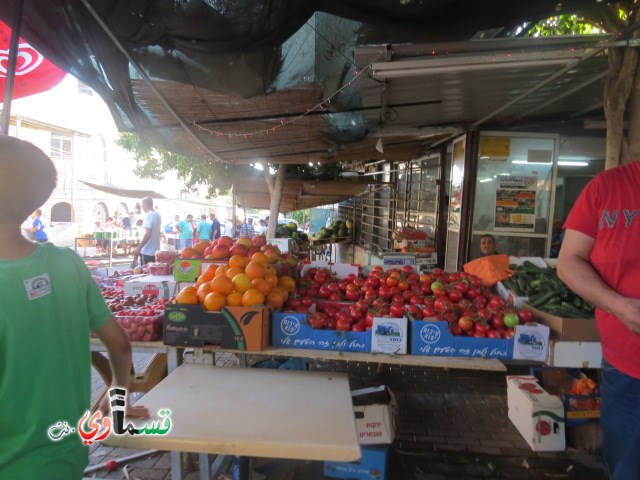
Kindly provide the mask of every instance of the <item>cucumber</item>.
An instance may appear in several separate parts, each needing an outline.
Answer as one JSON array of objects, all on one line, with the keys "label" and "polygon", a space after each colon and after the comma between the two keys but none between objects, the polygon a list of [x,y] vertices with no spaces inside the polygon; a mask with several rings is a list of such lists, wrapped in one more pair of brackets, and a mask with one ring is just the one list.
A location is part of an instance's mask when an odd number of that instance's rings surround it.
[{"label": "cucumber", "polygon": [[545,292],[529,297],[528,304],[533,307],[537,308],[544,305],[555,297],[558,297],[557,293],[553,290],[551,291]]},{"label": "cucumber", "polygon": [[566,302],[562,302],[561,305],[566,308],[569,312],[569,315],[566,315],[570,318],[582,318],[586,319],[588,318],[592,318],[592,315],[580,309],[574,308],[576,307],[572,304],[574,303]]}]

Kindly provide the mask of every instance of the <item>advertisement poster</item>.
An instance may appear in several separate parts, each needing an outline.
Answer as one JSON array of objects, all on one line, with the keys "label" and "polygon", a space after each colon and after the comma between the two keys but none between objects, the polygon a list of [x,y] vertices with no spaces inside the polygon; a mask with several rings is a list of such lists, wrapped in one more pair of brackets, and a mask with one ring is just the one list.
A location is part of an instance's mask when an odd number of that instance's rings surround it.
[{"label": "advertisement poster", "polygon": [[496,205],[495,210],[495,230],[526,232],[535,232],[536,193],[537,183],[537,176],[513,176],[499,175],[497,178]]}]

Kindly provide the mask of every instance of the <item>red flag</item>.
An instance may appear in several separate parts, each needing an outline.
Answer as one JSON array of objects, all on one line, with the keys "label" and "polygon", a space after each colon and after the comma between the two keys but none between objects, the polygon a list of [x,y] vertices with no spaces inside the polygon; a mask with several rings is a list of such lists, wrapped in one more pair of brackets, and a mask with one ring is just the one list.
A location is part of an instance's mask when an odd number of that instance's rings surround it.
[{"label": "red flag", "polygon": [[[16,69],[12,98],[15,99],[24,97],[49,90],[62,81],[66,73],[45,58],[20,37],[17,56]],[[0,21],[0,105],[3,101],[8,65],[11,31],[7,25]]]}]

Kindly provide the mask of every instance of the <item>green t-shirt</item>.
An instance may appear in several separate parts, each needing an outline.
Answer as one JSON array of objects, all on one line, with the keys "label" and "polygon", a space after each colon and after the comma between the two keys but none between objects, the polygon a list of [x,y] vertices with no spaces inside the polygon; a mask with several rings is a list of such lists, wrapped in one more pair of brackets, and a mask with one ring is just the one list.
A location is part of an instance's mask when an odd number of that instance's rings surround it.
[{"label": "green t-shirt", "polygon": [[192,226],[190,222],[186,220],[181,220],[183,221],[178,222],[176,226],[180,229],[179,238],[179,239],[183,240],[188,239],[192,239],[193,237],[193,230]]},{"label": "green t-shirt", "polygon": [[[35,252],[30,256],[17,260],[0,260],[0,479],[33,480],[79,480],[88,462],[88,452],[77,432],[78,422],[90,405],[90,389],[91,367],[89,339],[90,330],[98,329],[105,324],[111,315],[98,287],[84,264],[74,251],[49,244],[37,244]],[[66,422],[77,431],[54,443],[48,436],[49,427],[58,422]]]}]

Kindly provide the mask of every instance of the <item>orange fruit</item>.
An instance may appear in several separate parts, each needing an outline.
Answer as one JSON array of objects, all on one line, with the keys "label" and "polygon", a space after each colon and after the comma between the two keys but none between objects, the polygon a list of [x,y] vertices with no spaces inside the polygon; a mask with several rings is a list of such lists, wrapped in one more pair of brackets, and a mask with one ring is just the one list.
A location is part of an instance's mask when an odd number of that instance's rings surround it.
[{"label": "orange fruit", "polygon": [[202,256],[204,252],[205,249],[210,246],[210,242],[205,240],[201,241],[200,241],[195,245],[194,245],[192,249],[196,251],[198,255]]},{"label": "orange fruit", "polygon": [[265,297],[262,293],[255,289],[252,288],[243,293],[242,300],[242,305],[246,307],[250,307],[254,305],[262,305],[265,301]]},{"label": "orange fruit", "polygon": [[215,272],[215,276],[224,276],[229,268],[228,266],[222,265],[223,266],[218,266],[218,267]]},{"label": "orange fruit", "polygon": [[245,293],[247,291],[252,288],[252,281],[250,277],[243,273],[241,273],[233,277],[232,281],[234,286],[234,290],[241,293]]},{"label": "orange fruit", "polygon": [[273,287],[271,291],[276,291],[280,293],[284,298],[285,303],[287,301],[289,297],[289,293],[285,288],[280,286],[275,286],[277,287]]},{"label": "orange fruit", "polygon": [[242,306],[242,298],[243,294],[240,292],[235,291],[227,295],[225,305],[228,306]]},{"label": "orange fruit", "polygon": [[214,277],[218,268],[218,265],[214,264],[209,264],[203,272],[202,271],[201,277],[204,276],[208,278],[210,281]]},{"label": "orange fruit", "polygon": [[193,304],[198,304],[197,289],[193,286],[187,286],[180,291],[176,297],[176,303]]},{"label": "orange fruit", "polygon": [[244,273],[244,269],[232,267],[230,267],[225,274],[228,278],[232,279],[237,275],[242,273],[243,274]]},{"label": "orange fruit", "polygon": [[276,275],[277,277],[277,272],[276,268],[272,265],[268,265],[266,271],[266,275],[270,274],[272,275]]},{"label": "orange fruit", "polygon": [[291,292],[296,286],[295,281],[292,277],[291,277],[287,275],[280,277],[278,280],[278,286],[284,287],[287,291],[287,292]]},{"label": "orange fruit", "polygon": [[222,275],[220,276],[216,276],[210,283],[212,292],[216,292],[226,296],[232,292],[233,292],[234,288],[233,282],[226,276]]},{"label": "orange fruit", "polygon": [[228,264],[228,266],[232,268],[244,269],[247,265],[248,261],[247,257],[239,255],[234,255],[229,259]]},{"label": "orange fruit", "polygon": [[210,281],[199,286],[197,293],[198,301],[198,303],[204,304],[204,300],[207,295],[212,292]]},{"label": "orange fruit", "polygon": [[220,311],[223,306],[225,306],[226,301],[226,297],[220,293],[216,292],[212,292],[207,294],[204,300],[204,306],[207,311]]},{"label": "orange fruit", "polygon": [[266,274],[266,270],[265,266],[261,263],[251,261],[246,265],[245,272],[251,279],[259,278],[263,278]]},{"label": "orange fruit", "polygon": [[252,280],[252,287],[265,295],[267,295],[271,289],[272,288],[266,280],[262,278],[257,278]]},{"label": "orange fruit", "polygon": [[278,284],[278,277],[274,274],[267,273],[264,278],[267,283],[272,287],[276,287]]},{"label": "orange fruit", "polygon": [[181,252],[180,254],[181,258],[186,259],[191,259],[196,257],[199,256],[197,252],[194,248],[190,247],[185,247]]},{"label": "orange fruit", "polygon": [[283,291],[276,287],[269,292],[266,298],[267,303],[276,309],[281,308],[284,304],[286,300]]},{"label": "orange fruit", "polygon": [[257,252],[252,255],[251,260],[252,262],[256,262],[261,263],[266,266],[269,264],[268,258],[267,257],[264,253],[260,252]]}]

